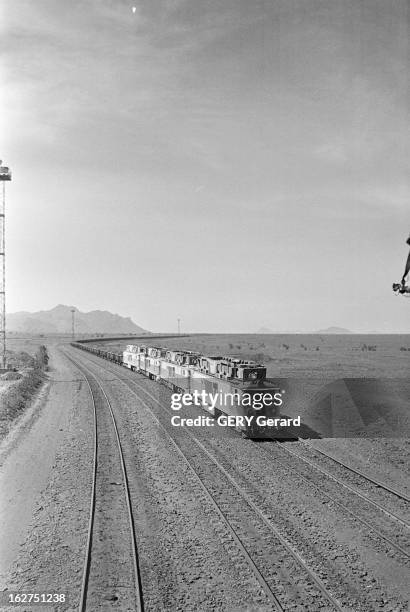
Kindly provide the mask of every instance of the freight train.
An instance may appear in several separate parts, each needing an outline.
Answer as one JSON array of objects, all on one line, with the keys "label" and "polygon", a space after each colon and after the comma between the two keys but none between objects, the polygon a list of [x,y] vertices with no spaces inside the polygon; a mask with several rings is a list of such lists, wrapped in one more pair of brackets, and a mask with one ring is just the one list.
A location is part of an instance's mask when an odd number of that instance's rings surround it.
[{"label": "freight train", "polygon": [[266,367],[253,361],[226,356],[206,356],[197,352],[182,350],[173,350],[163,347],[140,345],[128,345],[122,353],[112,352],[86,344],[72,343],[72,346],[89,352],[146,376],[169,387],[173,392],[201,399],[201,406],[216,418],[222,415],[234,417],[235,427],[246,437],[255,438],[278,437],[280,426],[280,407],[282,403],[281,390],[266,379]]}]

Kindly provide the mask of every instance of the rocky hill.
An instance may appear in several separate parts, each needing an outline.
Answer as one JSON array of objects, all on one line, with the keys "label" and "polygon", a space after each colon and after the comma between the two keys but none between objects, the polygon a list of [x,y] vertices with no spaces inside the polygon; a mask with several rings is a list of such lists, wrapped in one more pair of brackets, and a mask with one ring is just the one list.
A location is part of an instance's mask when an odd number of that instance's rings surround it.
[{"label": "rocky hill", "polygon": [[355,333],[347,329],[342,327],[332,326],[325,329],[320,330],[315,333],[322,334],[350,334]]},{"label": "rocky hill", "polygon": [[84,313],[72,306],[59,305],[48,311],[41,311],[33,313],[23,312],[11,313],[7,315],[7,328],[9,331],[29,333],[71,333],[71,327],[72,315],[71,310],[74,309],[75,325],[75,329],[76,333],[101,333],[110,334],[123,333],[128,334],[143,333],[146,331],[134,323],[129,317],[125,317],[105,311],[98,310]]}]

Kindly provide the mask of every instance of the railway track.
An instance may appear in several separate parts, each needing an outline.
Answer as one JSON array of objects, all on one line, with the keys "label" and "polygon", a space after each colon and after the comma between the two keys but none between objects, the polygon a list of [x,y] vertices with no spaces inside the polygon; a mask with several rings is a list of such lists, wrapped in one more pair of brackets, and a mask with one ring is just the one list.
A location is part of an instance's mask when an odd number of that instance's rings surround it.
[{"label": "railway track", "polygon": [[[93,408],[93,429],[94,439],[91,494],[86,548],[83,568],[79,612],[113,609],[129,610],[133,612],[143,612],[144,605],[133,513],[128,479],[121,442],[112,405],[103,388],[91,371],[70,356],[64,350],[64,354],[82,374],[88,388]],[[118,495],[118,485],[122,486],[123,495]]]},{"label": "railway track", "polygon": [[[276,443],[276,446],[280,447],[282,451],[295,457],[301,461],[312,467],[316,470],[348,490],[355,495],[393,519],[406,528],[410,530],[410,522],[384,506],[370,498],[354,487],[343,481],[327,470],[300,454],[296,451],[281,443]],[[375,481],[369,477],[365,477],[367,481],[379,487],[376,481]],[[338,462],[342,467],[345,463]],[[316,449],[309,444],[309,448]],[[389,492],[389,488],[382,487]],[[326,453],[325,456],[329,456]],[[405,499],[402,496],[401,499]]]},{"label": "railway track", "polygon": [[[284,612],[285,608],[283,608],[273,591],[267,583],[250,556],[242,542],[214,499],[202,481],[193,469],[187,457],[177,444],[172,440],[175,449],[184,462],[189,468],[207,501],[211,503],[213,509],[222,521],[230,535],[242,554],[247,564],[247,569],[252,571],[275,611]],[[87,550],[86,561],[84,571],[83,586],[79,611],[82,612],[86,610],[85,602],[88,582],[87,577],[89,572],[90,558],[90,546],[92,527],[92,520],[93,512],[90,512],[90,527]],[[80,370],[84,375],[87,381],[93,380],[98,384],[99,388],[103,390],[101,386],[96,380],[91,371],[83,363],[81,366],[66,354],[66,355]],[[153,415],[158,424],[162,427],[162,425],[157,418]],[[141,608],[135,608],[136,612],[140,612]],[[103,392],[105,398],[109,401],[104,391]],[[95,487],[93,486],[93,492]]]},{"label": "railway track", "polygon": [[[272,564],[258,558],[258,551],[273,551],[280,557],[276,559],[277,566],[286,565],[288,575],[292,575],[299,586],[288,585],[288,589],[293,589],[292,598],[299,598],[299,605],[309,609],[334,610],[340,611],[354,608],[344,607],[292,544],[277,529],[267,511],[254,502],[250,493],[233,478],[214,455],[190,432],[176,441],[163,421],[141,395],[142,394],[161,409],[161,413],[168,412],[157,398],[135,381],[115,375],[112,370],[93,360],[89,360],[96,365],[127,386],[166,435],[167,439],[190,471],[195,481],[236,544],[246,562],[275,610],[290,610],[289,601],[283,588],[278,579],[277,570],[272,572]],[[252,539],[244,530],[244,525],[251,525]],[[311,598],[307,605],[301,597],[301,591],[305,598]],[[204,464],[212,467],[211,471],[201,469]],[[244,519],[237,520],[240,513]],[[260,542],[255,548],[256,541]]]},{"label": "railway track", "polygon": [[[403,557],[407,560],[410,559],[410,550],[403,547],[390,537],[375,527],[372,523],[365,519],[356,512],[350,509],[346,504],[339,501],[333,496],[323,490],[323,486],[319,486],[304,476],[294,469],[295,472],[310,486],[314,486],[326,497],[335,504],[339,506],[343,511],[365,527],[382,541],[387,544]],[[347,487],[356,495],[399,523],[407,529],[410,527],[410,523],[376,502],[374,502],[350,487]],[[189,432],[186,434],[191,437],[204,451],[212,462],[220,463],[206,450],[198,439]],[[135,385],[160,406],[164,411],[164,406],[153,396],[134,381],[129,384]],[[287,452],[300,459],[298,454],[286,448]],[[339,484],[346,486],[340,479],[332,478]],[[272,453],[264,449],[262,450],[272,457]],[[282,448],[285,449],[281,444],[275,443]],[[314,468],[315,464],[309,462]],[[225,471],[219,464],[220,468]]]},{"label": "railway track", "polygon": [[381,481],[370,476],[337,458],[321,449],[319,449],[310,442],[302,438],[298,438],[298,440],[310,449],[318,453],[342,467],[359,476],[368,482],[389,493],[390,493],[403,500],[410,503],[410,496],[403,492],[386,484]]},{"label": "railway track", "polygon": [[[324,490],[323,483],[317,484],[311,477],[307,477],[293,466],[287,464],[287,467],[293,471],[298,477],[311,487],[313,486],[323,496],[327,498],[333,503],[341,508],[345,514],[349,515],[356,521],[366,527],[367,530],[371,532],[380,540],[386,543],[398,553],[406,560],[410,560],[410,548],[406,549],[367,520],[354,511],[345,503],[340,501],[333,495]],[[370,503],[379,510],[396,521],[405,527],[410,528],[408,522],[402,519],[379,504],[373,502],[363,495],[359,495],[359,497]],[[263,448],[262,450],[270,459],[274,458],[275,462],[279,459],[277,455],[270,451]],[[304,458],[300,456],[296,452],[285,449],[280,445],[274,445],[279,446],[289,454],[299,459],[304,460]],[[345,487],[345,483],[337,479],[332,479],[341,484]],[[315,465],[308,461],[307,464],[316,467]],[[357,492],[352,488],[351,490],[355,495]],[[322,472],[328,476],[324,471]]]}]

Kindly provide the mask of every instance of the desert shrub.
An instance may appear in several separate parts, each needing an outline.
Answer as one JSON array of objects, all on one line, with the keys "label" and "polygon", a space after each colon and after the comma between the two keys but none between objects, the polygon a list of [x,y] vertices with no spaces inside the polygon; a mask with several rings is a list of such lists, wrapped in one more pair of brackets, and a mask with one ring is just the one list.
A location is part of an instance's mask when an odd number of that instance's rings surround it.
[{"label": "desert shrub", "polygon": [[316,351],[320,351],[320,347],[318,345],[316,348]]},{"label": "desert shrub", "polygon": [[32,367],[34,366],[35,360],[33,356],[24,351],[15,352],[11,352],[7,351],[7,362],[11,368]]},{"label": "desert shrub", "polygon": [[290,346],[287,344],[283,343],[282,346],[284,348],[287,350],[288,350]]},{"label": "desert shrub", "polygon": [[43,381],[43,376],[41,370],[34,368],[26,371],[20,380],[10,387],[4,394],[2,398],[2,402],[0,418],[2,420],[11,420],[17,417],[24,409],[33,394]]},{"label": "desert shrub", "polygon": [[361,347],[361,350],[364,351],[376,351],[377,349],[377,345],[368,345],[364,343],[363,343]]},{"label": "desert shrub", "polygon": [[45,346],[41,346],[37,352],[35,358],[31,358],[31,366],[26,366],[19,379],[6,390],[1,397],[0,412],[0,418],[1,432],[6,432],[8,429],[8,424],[20,415],[24,410],[34,394],[43,382],[45,377],[44,372],[47,368],[48,360],[48,354]]},{"label": "desert shrub", "polygon": [[234,347],[235,346],[231,343],[229,343],[229,345],[228,345],[230,350],[232,350]]},{"label": "desert shrub", "polygon": [[45,346],[41,345],[37,351],[36,355],[35,356],[35,366],[41,369],[47,369],[49,358],[47,350]]}]

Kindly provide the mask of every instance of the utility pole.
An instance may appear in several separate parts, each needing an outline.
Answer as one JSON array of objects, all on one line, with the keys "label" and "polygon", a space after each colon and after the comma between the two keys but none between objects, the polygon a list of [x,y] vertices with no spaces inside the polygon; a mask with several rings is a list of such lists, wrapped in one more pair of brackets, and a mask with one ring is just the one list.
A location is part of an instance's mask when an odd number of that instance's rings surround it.
[{"label": "utility pole", "polygon": [[71,309],[72,319],[72,329],[71,333],[72,337],[72,341],[74,341],[75,337],[75,309],[73,308]]},{"label": "utility pole", "polygon": [[177,319],[178,325],[178,334],[179,336],[181,332],[180,331],[180,323],[181,319],[179,318]]},{"label": "utility pole", "polygon": [[2,166],[2,162],[0,159],[0,180],[2,183],[2,193],[0,213],[0,269],[1,267],[0,274],[0,367],[5,370],[7,366],[6,359],[6,277],[5,254],[5,220],[6,200],[5,181],[11,181],[11,173],[8,167]]}]

